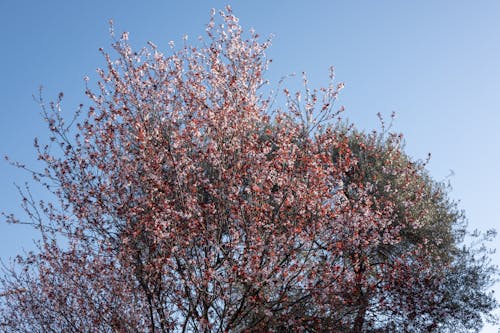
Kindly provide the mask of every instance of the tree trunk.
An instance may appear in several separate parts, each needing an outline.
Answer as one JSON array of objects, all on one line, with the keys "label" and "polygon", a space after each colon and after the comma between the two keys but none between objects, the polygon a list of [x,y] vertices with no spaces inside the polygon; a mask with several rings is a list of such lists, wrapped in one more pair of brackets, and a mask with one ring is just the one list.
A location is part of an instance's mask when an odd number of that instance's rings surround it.
[{"label": "tree trunk", "polygon": [[365,294],[361,293],[360,294],[360,308],[359,308],[354,322],[353,329],[353,333],[362,333],[363,328],[365,320],[365,317],[368,306],[368,299]]}]

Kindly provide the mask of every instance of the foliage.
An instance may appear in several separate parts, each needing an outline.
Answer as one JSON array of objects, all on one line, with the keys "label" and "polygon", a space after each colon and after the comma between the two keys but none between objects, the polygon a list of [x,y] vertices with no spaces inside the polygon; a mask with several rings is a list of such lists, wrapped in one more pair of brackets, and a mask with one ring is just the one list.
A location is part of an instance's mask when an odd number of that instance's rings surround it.
[{"label": "foliage", "polygon": [[342,84],[334,85],[332,73],[329,87],[315,91],[306,87],[303,96],[284,90],[287,103],[285,109],[272,109],[272,100],[261,93],[268,62],[264,54],[269,42],[262,43],[253,31],[247,38],[230,10],[221,13],[222,24],[217,23],[214,13],[207,29],[208,40],[198,47],[171,48],[170,55],[163,55],[154,44],[136,53],[131,48],[124,33],[113,46],[119,57],[115,61],[103,51],[108,67],[100,72],[99,92],[86,91],[92,103],[87,113],[75,116],[76,129],[65,124],[59,101],[42,109],[52,135],[50,145],[34,145],[46,168],[41,172],[30,171],[58,200],[52,203],[36,202],[27,190],[22,192],[25,209],[42,236],[38,252],[19,258],[15,267],[5,269],[0,310],[1,328],[7,332],[140,332],[347,331],[351,332],[476,330],[497,305],[487,290],[495,273],[486,256],[462,245],[463,216],[447,198],[445,189],[426,175],[424,164],[412,161],[403,151],[401,137],[387,132],[364,134],[335,121],[340,114],[333,105]]}]

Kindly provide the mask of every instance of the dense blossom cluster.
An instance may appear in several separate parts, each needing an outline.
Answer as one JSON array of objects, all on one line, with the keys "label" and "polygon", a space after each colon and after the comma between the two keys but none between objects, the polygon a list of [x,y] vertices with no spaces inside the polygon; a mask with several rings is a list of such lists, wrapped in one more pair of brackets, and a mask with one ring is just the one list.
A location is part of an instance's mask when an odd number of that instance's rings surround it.
[{"label": "dense blossom cluster", "polygon": [[[421,163],[413,162],[401,151],[401,137],[387,133],[362,134],[336,120],[339,115],[333,105],[342,84],[331,86],[294,95],[285,90],[286,107],[273,110],[269,99],[261,92],[268,63],[264,53],[269,43],[261,43],[254,32],[246,37],[230,10],[221,14],[221,25],[213,14],[207,29],[208,39],[199,47],[171,48],[170,55],[163,55],[154,44],[136,53],[131,48],[124,33],[114,46],[119,58],[114,60],[104,53],[108,68],[100,71],[99,92],[86,91],[92,103],[87,113],[78,117],[77,129],[65,125],[57,102],[44,110],[54,142],[49,146],[35,145],[46,170],[32,174],[60,200],[52,204],[37,203],[25,191],[24,206],[42,235],[39,252],[19,259],[18,265],[2,277],[3,293],[0,302],[0,330],[26,332],[213,332],[276,331],[324,332],[431,331],[452,327],[474,328],[496,304],[485,291],[489,281],[482,260],[476,266],[465,264],[466,253],[458,248],[459,236],[454,230],[462,218],[446,198],[443,189],[428,178]],[[452,291],[474,273],[478,273],[469,291]],[[467,304],[465,293],[477,292]]]}]

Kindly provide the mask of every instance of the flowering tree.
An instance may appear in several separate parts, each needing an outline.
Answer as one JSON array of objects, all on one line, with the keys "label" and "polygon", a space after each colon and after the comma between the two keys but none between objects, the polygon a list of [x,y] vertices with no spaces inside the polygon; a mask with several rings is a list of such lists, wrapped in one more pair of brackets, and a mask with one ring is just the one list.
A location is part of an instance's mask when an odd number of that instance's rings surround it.
[{"label": "flowering tree", "polygon": [[[162,54],[154,44],[136,53],[130,47],[125,33],[114,45],[118,60],[104,53],[108,68],[99,71],[98,92],[86,90],[93,106],[75,117],[76,128],[66,125],[58,101],[42,109],[51,133],[51,145],[34,144],[46,169],[31,174],[58,199],[51,203],[34,201],[28,190],[22,191],[24,208],[41,235],[38,252],[17,259],[17,266],[4,270],[0,308],[0,328],[7,332],[136,332],[353,331],[432,331],[461,325],[466,331],[481,323],[481,314],[488,314],[497,305],[486,291],[491,268],[485,260],[469,264],[474,255],[458,247],[460,239],[455,227],[461,218],[441,190],[426,176],[422,165],[411,161],[402,151],[400,137],[390,134],[362,134],[335,122],[340,113],[332,106],[342,85],[331,84],[326,88],[293,95],[285,89],[286,108],[273,110],[271,100],[261,92],[268,63],[264,52],[268,46],[252,31],[247,38],[230,10],[221,13],[222,24],[218,24],[214,13],[207,29],[208,40],[200,47],[185,46],[178,50],[172,45],[168,55]],[[466,282],[474,296],[461,300],[463,308],[457,309],[456,297],[466,294],[457,287]],[[471,315],[468,323],[458,311]]]}]

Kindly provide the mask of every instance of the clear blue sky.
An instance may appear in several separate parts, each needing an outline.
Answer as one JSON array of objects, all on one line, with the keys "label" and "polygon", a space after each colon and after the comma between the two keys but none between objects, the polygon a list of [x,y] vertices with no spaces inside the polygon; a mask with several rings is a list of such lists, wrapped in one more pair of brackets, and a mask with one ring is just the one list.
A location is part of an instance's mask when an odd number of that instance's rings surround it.
[{"label": "clear blue sky", "polygon": [[[85,102],[83,75],[96,79],[95,68],[104,64],[97,48],[102,47],[109,49],[108,20],[113,17],[116,31],[129,31],[132,43],[141,47],[149,39],[165,49],[169,40],[180,41],[183,33],[195,38],[203,33],[212,7],[221,8],[229,2],[245,28],[255,28],[262,36],[275,35],[269,56],[274,60],[268,76],[274,83],[284,74],[307,71],[312,85],[325,84],[329,65],[335,66],[338,79],[346,83],[339,102],[346,107],[346,116],[361,128],[369,129],[378,128],[377,111],[387,116],[393,111],[397,112],[396,130],[404,133],[409,154],[416,158],[425,158],[428,152],[433,153],[429,169],[435,179],[444,180],[453,169],[454,175],[450,178],[453,188],[452,197],[461,200],[460,207],[465,209],[471,228],[487,229],[497,227],[499,220],[500,192],[500,153],[500,0],[469,1],[462,0],[376,1],[242,1],[127,1],[0,0],[0,153],[31,164],[36,163],[32,143],[35,136],[44,137],[45,130],[32,96],[43,84],[46,99],[53,99],[59,91],[65,91],[65,109],[72,110],[81,102]],[[30,177],[0,161],[0,210],[19,213],[19,200],[13,182],[21,184]],[[0,224],[0,258],[5,259],[29,247],[34,234],[29,228]],[[497,253],[493,259],[500,265],[500,257]],[[486,328],[483,332],[494,332],[494,328]]]}]

